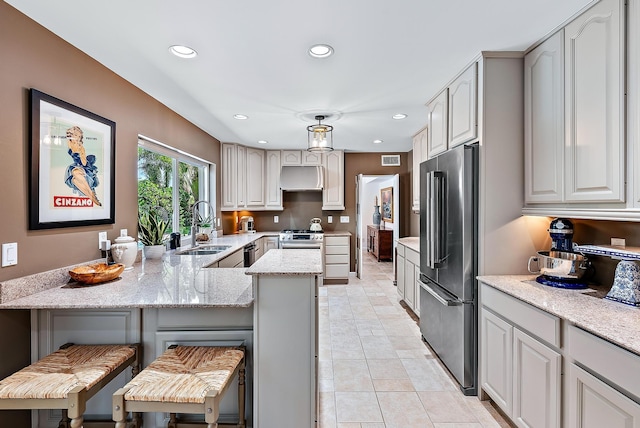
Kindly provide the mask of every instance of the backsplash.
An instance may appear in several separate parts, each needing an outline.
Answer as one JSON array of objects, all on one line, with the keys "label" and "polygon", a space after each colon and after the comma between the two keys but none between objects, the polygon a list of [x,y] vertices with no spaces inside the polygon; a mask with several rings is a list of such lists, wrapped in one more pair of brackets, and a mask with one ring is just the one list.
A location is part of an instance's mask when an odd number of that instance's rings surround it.
[{"label": "backsplash", "polygon": [[[279,231],[285,229],[308,229],[312,218],[318,217],[322,220],[321,225],[324,231],[347,231],[350,224],[354,224],[356,218],[350,217],[350,223],[339,223],[340,215],[345,215],[344,211],[322,211],[322,192],[283,192],[283,211],[243,211],[221,212],[221,218],[224,234],[232,234],[237,231],[236,218],[247,214],[254,218],[254,227],[257,232]],[[333,223],[328,223],[327,216],[333,216]],[[274,215],[279,217],[278,223],[274,223]]]}]

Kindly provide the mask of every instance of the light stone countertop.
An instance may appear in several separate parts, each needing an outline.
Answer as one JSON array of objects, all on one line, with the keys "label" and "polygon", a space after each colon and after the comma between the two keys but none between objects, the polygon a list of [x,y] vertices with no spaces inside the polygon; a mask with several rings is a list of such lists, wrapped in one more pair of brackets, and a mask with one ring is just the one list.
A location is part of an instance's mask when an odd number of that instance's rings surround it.
[{"label": "light stone countertop", "polygon": [[253,305],[252,277],[245,275],[246,268],[205,268],[263,236],[273,236],[273,232],[261,233],[225,235],[200,245],[230,245],[229,249],[214,255],[179,255],[175,252],[184,251],[187,247],[165,252],[161,260],[144,260],[134,265],[133,269],[124,271],[120,278],[106,283],[89,286],[82,285],[70,280],[68,270],[74,267],[102,261],[96,260],[2,282],[0,286],[0,309],[111,308],[206,307],[247,307]]},{"label": "light stone countertop", "polygon": [[246,271],[246,275],[321,275],[323,272],[322,259],[322,251],[319,249],[272,249],[265,254],[250,267]]},{"label": "light stone countertop", "polygon": [[596,287],[584,290],[572,290],[557,288],[540,284],[535,281],[536,275],[499,275],[497,276],[479,276],[478,280],[542,310],[564,319],[577,326],[636,354],[640,356],[640,336],[637,332],[640,328],[640,308],[601,298],[606,294],[606,287]]},{"label": "light stone countertop", "polygon": [[420,251],[420,238],[418,237],[403,237],[405,238],[400,238],[398,239],[398,243],[403,245],[419,253]]}]

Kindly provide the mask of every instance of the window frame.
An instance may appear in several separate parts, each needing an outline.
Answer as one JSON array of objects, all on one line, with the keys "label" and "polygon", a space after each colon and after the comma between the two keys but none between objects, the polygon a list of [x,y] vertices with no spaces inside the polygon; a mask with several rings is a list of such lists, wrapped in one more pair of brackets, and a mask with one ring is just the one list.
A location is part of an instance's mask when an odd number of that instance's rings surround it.
[{"label": "window frame", "polygon": [[[202,168],[202,174],[198,174],[198,183],[200,191],[197,200],[204,200],[210,203],[213,209],[214,213],[217,213],[215,189],[215,177],[216,165],[213,163],[158,141],[142,135],[138,135],[138,146],[150,151],[166,156],[172,159],[172,195],[173,212],[172,213],[172,232],[180,232],[179,211],[179,177],[179,163],[182,162]],[[191,235],[187,235],[182,238],[187,238]]]}]

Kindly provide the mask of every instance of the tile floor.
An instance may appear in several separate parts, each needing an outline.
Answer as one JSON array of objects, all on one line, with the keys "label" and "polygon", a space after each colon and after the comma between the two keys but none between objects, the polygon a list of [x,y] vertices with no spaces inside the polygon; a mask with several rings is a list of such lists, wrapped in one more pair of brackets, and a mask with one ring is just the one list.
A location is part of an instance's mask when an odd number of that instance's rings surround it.
[{"label": "tile floor", "polygon": [[480,402],[477,397],[465,397],[421,339],[418,325],[400,304],[393,281],[393,263],[377,261],[366,253],[363,259],[363,279],[351,278],[348,285],[327,285],[320,288],[319,311],[319,351],[320,428],[429,428],[477,428],[510,426],[488,402]]}]

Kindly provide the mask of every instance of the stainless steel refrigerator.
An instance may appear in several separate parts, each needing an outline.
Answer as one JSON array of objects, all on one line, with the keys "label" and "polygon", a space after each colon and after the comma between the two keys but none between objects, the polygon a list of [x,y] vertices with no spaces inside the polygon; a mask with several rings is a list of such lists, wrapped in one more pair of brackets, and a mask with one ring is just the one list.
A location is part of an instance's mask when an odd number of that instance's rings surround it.
[{"label": "stainless steel refrigerator", "polygon": [[420,164],[420,328],[423,338],[431,347],[458,382],[464,395],[477,395],[477,288],[478,160],[478,144],[455,147],[434,158]]}]

